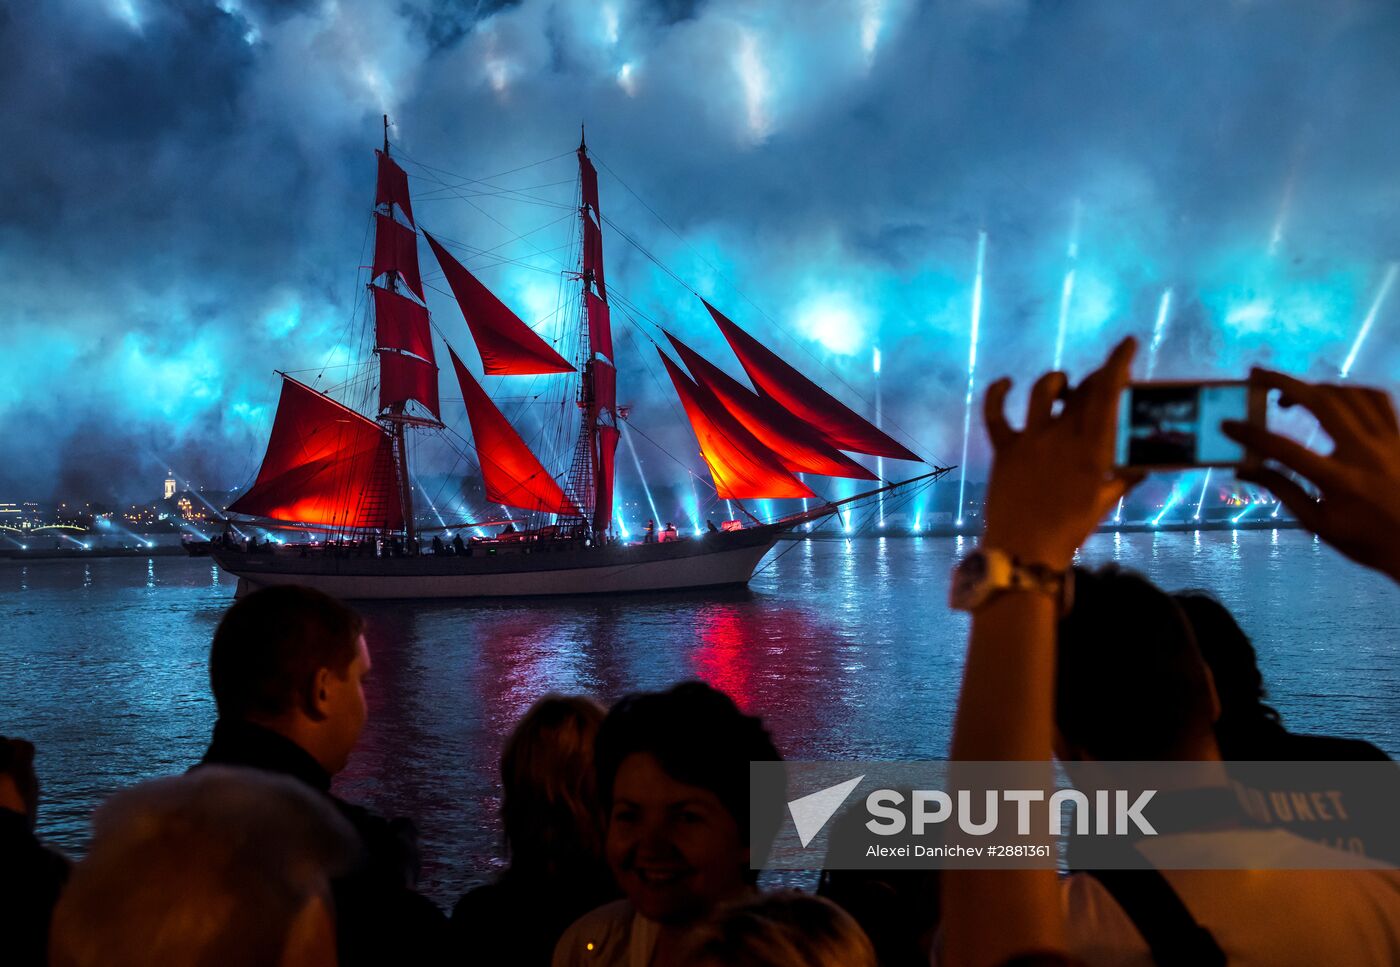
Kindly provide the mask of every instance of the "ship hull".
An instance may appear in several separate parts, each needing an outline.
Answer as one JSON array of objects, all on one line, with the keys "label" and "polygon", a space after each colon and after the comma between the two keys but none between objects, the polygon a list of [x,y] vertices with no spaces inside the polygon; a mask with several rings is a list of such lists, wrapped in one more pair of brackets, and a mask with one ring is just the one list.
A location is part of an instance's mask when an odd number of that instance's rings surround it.
[{"label": "ship hull", "polygon": [[211,551],[220,568],[239,577],[239,594],[260,587],[290,584],[309,586],[345,600],[390,599],[496,598],[665,592],[745,584],[784,528],[771,525],[671,542],[587,547],[568,542],[527,545],[474,545],[472,555],[424,555],[413,557],[354,556],[318,550],[306,553],[249,553],[227,548]]}]

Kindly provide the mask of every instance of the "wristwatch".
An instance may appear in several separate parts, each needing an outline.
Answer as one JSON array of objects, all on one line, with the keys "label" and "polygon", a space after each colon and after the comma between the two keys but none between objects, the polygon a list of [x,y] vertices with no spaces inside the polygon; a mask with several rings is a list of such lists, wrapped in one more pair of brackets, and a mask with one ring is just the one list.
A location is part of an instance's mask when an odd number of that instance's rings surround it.
[{"label": "wristwatch", "polygon": [[969,553],[953,568],[950,585],[949,604],[952,609],[973,612],[998,595],[1015,591],[1047,594],[1058,603],[1059,615],[1067,614],[1072,602],[1072,571],[1060,570],[1041,564],[1026,564],[996,548],[982,548]]}]

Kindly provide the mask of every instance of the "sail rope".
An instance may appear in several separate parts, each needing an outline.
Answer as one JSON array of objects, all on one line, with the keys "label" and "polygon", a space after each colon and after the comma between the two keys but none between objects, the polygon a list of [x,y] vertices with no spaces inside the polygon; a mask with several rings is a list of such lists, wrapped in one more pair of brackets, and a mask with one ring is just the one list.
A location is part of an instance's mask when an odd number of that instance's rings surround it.
[{"label": "sail rope", "polygon": [[[868,410],[873,408],[872,402],[826,364],[815,352],[767,313],[674,228],[634,190],[601,158],[591,151],[591,156],[649,212],[740,298],[747,303],[765,320],[784,335],[828,374],[862,402]],[[700,293],[637,241],[604,215],[604,219],[615,232],[635,247],[647,258],[658,265],[692,295],[701,298]],[[918,443],[917,437],[891,419],[890,425],[911,442]],[[943,461],[934,459],[932,466],[941,466]]]},{"label": "sail rope", "polygon": [[[528,200],[547,203],[552,207],[563,207],[561,203],[550,202],[546,197],[532,196],[526,193],[575,183],[572,178],[526,186],[507,188],[495,188],[489,191],[484,190],[471,192],[472,197],[503,197],[515,200],[512,196],[521,195]],[[450,188],[440,186],[432,189],[414,194],[415,202],[428,201],[451,200]],[[454,186],[460,189],[467,186]]]},{"label": "sail rope", "polygon": [[[420,196],[434,200],[458,199],[467,203],[485,218],[507,231],[512,237],[487,249],[479,249],[453,239],[443,239],[458,250],[473,256],[478,270],[508,264],[551,274],[555,271],[522,258],[508,258],[499,254],[500,250],[521,240],[533,251],[527,258],[542,257],[559,266],[559,281],[562,288],[566,276],[574,272],[555,255],[566,249],[576,255],[581,240],[577,232],[571,232],[569,244],[545,250],[527,238],[563,221],[574,218],[578,210],[579,194],[576,186],[573,205],[552,202],[539,196],[528,196],[527,192],[571,183],[577,185],[577,179],[513,188],[490,184],[491,180],[567,157],[574,152],[567,152],[482,179],[470,178],[422,163],[400,152],[402,158],[430,173],[419,177],[438,186]],[[566,213],[523,234],[517,233],[472,200],[484,196],[495,197],[564,209]],[[825,364],[745,295],[604,162],[598,159],[608,173],[669,231],[684,243],[695,256],[772,324],[800,346],[829,374],[869,406],[868,401]],[[621,310],[620,314],[627,323],[629,342],[636,347],[638,334],[654,347],[660,348],[657,339],[643,328],[641,319],[661,333],[664,328],[614,286],[609,287],[609,304]],[[697,291],[664,262],[614,221],[600,213],[600,221],[688,292],[698,296]],[[718,497],[713,483],[692,469],[649,435],[629,422],[629,427],[682,468],[691,480],[700,479]],[[675,401],[659,379],[654,363],[645,352],[641,352],[642,367],[670,407],[673,416],[680,418]],[[530,327],[543,326],[578,299],[559,299],[554,311]],[[518,398],[517,417],[527,405],[540,403],[539,394]],[[557,437],[568,429],[569,419],[559,420]],[[483,266],[480,259],[484,256],[495,256],[495,260]],[[470,187],[483,185],[490,191],[472,191]],[[433,327],[446,342],[445,336],[434,320]],[[562,334],[552,342],[557,343],[567,335]],[[912,436],[894,424],[907,438]],[[434,290],[445,295],[442,289],[433,285]],[[563,445],[556,440],[554,450]],[[817,500],[828,500],[818,493]],[[559,402],[567,408],[566,398]]]},{"label": "sail rope", "polygon": [[[422,170],[424,174],[410,174],[412,178],[428,182],[436,186],[418,196],[430,201],[448,200],[453,197],[465,200],[469,197],[461,192],[476,186],[483,186],[487,190],[475,189],[473,197],[484,197],[495,196],[536,205],[559,208],[566,207],[563,203],[545,197],[528,195],[527,192],[541,188],[573,183],[572,179],[543,185],[514,188],[492,184],[493,180],[556,161],[573,154],[571,150],[555,156],[482,178],[472,178],[421,162],[397,148],[396,159],[407,161],[411,165]],[[456,179],[454,183],[445,179]]]},{"label": "sail rope", "polygon": [[[644,208],[673,235],[703,264],[761,316],[796,345],[830,376],[843,386],[868,409],[872,407],[871,401],[825,363],[815,352],[767,313],[709,260],[623,179],[595,152],[589,152],[592,157]],[[700,298],[699,292],[657,256],[608,216],[599,213],[603,223],[688,292]],[[471,178],[415,162],[414,163],[436,173],[438,184],[446,186],[441,176],[459,179],[462,184],[474,184],[489,180]],[[910,441],[917,442],[917,438],[896,421],[889,420],[889,425]],[[565,152],[550,159],[511,169],[511,173],[565,157],[573,152]],[[469,199],[462,198],[487,217],[492,217]],[[935,458],[931,465],[940,466],[943,462]]]},{"label": "sail rope", "polygon": [[[471,201],[470,197],[462,194],[458,189],[462,184],[471,183],[476,183],[477,179],[469,179],[459,175],[454,175],[449,172],[441,172],[451,177],[461,179],[461,185],[450,185],[440,177],[433,178],[445,190],[471,205],[480,213],[499,226],[512,233],[514,237],[488,251],[493,251],[502,247],[506,244],[512,244],[518,240],[522,240],[538,254],[552,257],[552,252],[560,250],[556,248],[547,253],[531,242],[522,235],[515,235],[510,228],[488,213],[478,205]],[[691,291],[690,287],[664,263],[654,256],[643,246],[629,236],[610,219],[603,215],[603,221],[614,231],[623,237],[639,251],[664,271],[671,275],[681,285]],[[640,435],[670,459],[679,465],[692,480],[699,479],[712,491],[718,492],[713,484],[690,468],[686,463],[678,458],[650,436],[641,431],[636,431]],[[643,362],[643,367],[655,384],[663,399],[667,399],[673,414],[679,420],[683,416],[676,411],[676,401],[672,398],[673,394],[667,392],[657,376],[652,360],[646,358],[647,354],[640,352]],[[636,322],[632,317],[632,312],[645,318],[645,314],[637,306],[624,296],[623,297],[614,285],[609,292],[609,303],[620,302],[623,316],[632,326],[636,326]],[[566,218],[572,218],[577,210],[577,206],[582,201],[577,189],[574,197],[575,205],[568,206],[569,214],[537,228],[526,234],[532,234],[560,221]],[[555,450],[563,446],[562,437],[568,428],[566,426],[569,420],[561,420],[555,442]],[[572,254],[578,250],[574,248],[575,243],[582,243],[576,233],[570,232],[571,241],[569,247]],[[515,260],[503,259],[502,262],[510,262],[540,271],[540,267]],[[472,247],[459,242],[453,243],[466,251],[472,251]],[[569,271],[568,266],[555,258],[553,259],[565,272]],[[565,303],[561,302],[555,309],[556,314],[563,309]],[[655,340],[648,335],[643,333],[650,343],[656,346]],[[635,426],[629,421],[629,428],[636,430]],[[660,331],[660,324],[652,323]],[[440,173],[442,169],[429,169]],[[431,286],[437,291],[442,292],[435,286]],[[555,157],[564,157],[563,154]],[[688,422],[688,417],[684,419]]]}]

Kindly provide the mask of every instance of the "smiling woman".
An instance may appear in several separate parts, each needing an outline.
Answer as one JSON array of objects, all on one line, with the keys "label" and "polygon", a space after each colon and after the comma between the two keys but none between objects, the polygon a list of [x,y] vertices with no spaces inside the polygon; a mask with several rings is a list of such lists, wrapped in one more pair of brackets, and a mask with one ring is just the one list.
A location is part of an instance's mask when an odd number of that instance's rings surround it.
[{"label": "smiling woman", "polygon": [[[666,692],[632,695],[619,702],[606,718],[597,740],[598,787],[608,816],[606,851],[609,865],[626,899],[601,907],[582,918],[566,932],[555,951],[555,967],[587,964],[594,967],[673,963],[693,930],[707,921],[719,906],[749,896],[756,880],[750,843],[768,843],[782,816],[765,817],[762,829],[752,829],[749,806],[749,762],[781,759],[760,719],[742,714],[726,695],[702,683],[689,681]],[[780,804],[785,797],[775,796],[762,800]]]}]

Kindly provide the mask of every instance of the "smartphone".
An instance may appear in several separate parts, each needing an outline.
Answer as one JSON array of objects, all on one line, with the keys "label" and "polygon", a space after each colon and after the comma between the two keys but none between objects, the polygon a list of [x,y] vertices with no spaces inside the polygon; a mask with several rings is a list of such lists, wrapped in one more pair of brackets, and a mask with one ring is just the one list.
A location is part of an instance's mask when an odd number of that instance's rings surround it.
[{"label": "smartphone", "polygon": [[1225,419],[1265,424],[1267,391],[1242,381],[1164,381],[1133,383],[1124,392],[1119,408],[1115,463],[1120,466],[1162,470],[1198,467],[1238,467],[1249,462],[1243,447],[1222,433],[1221,424]]}]

